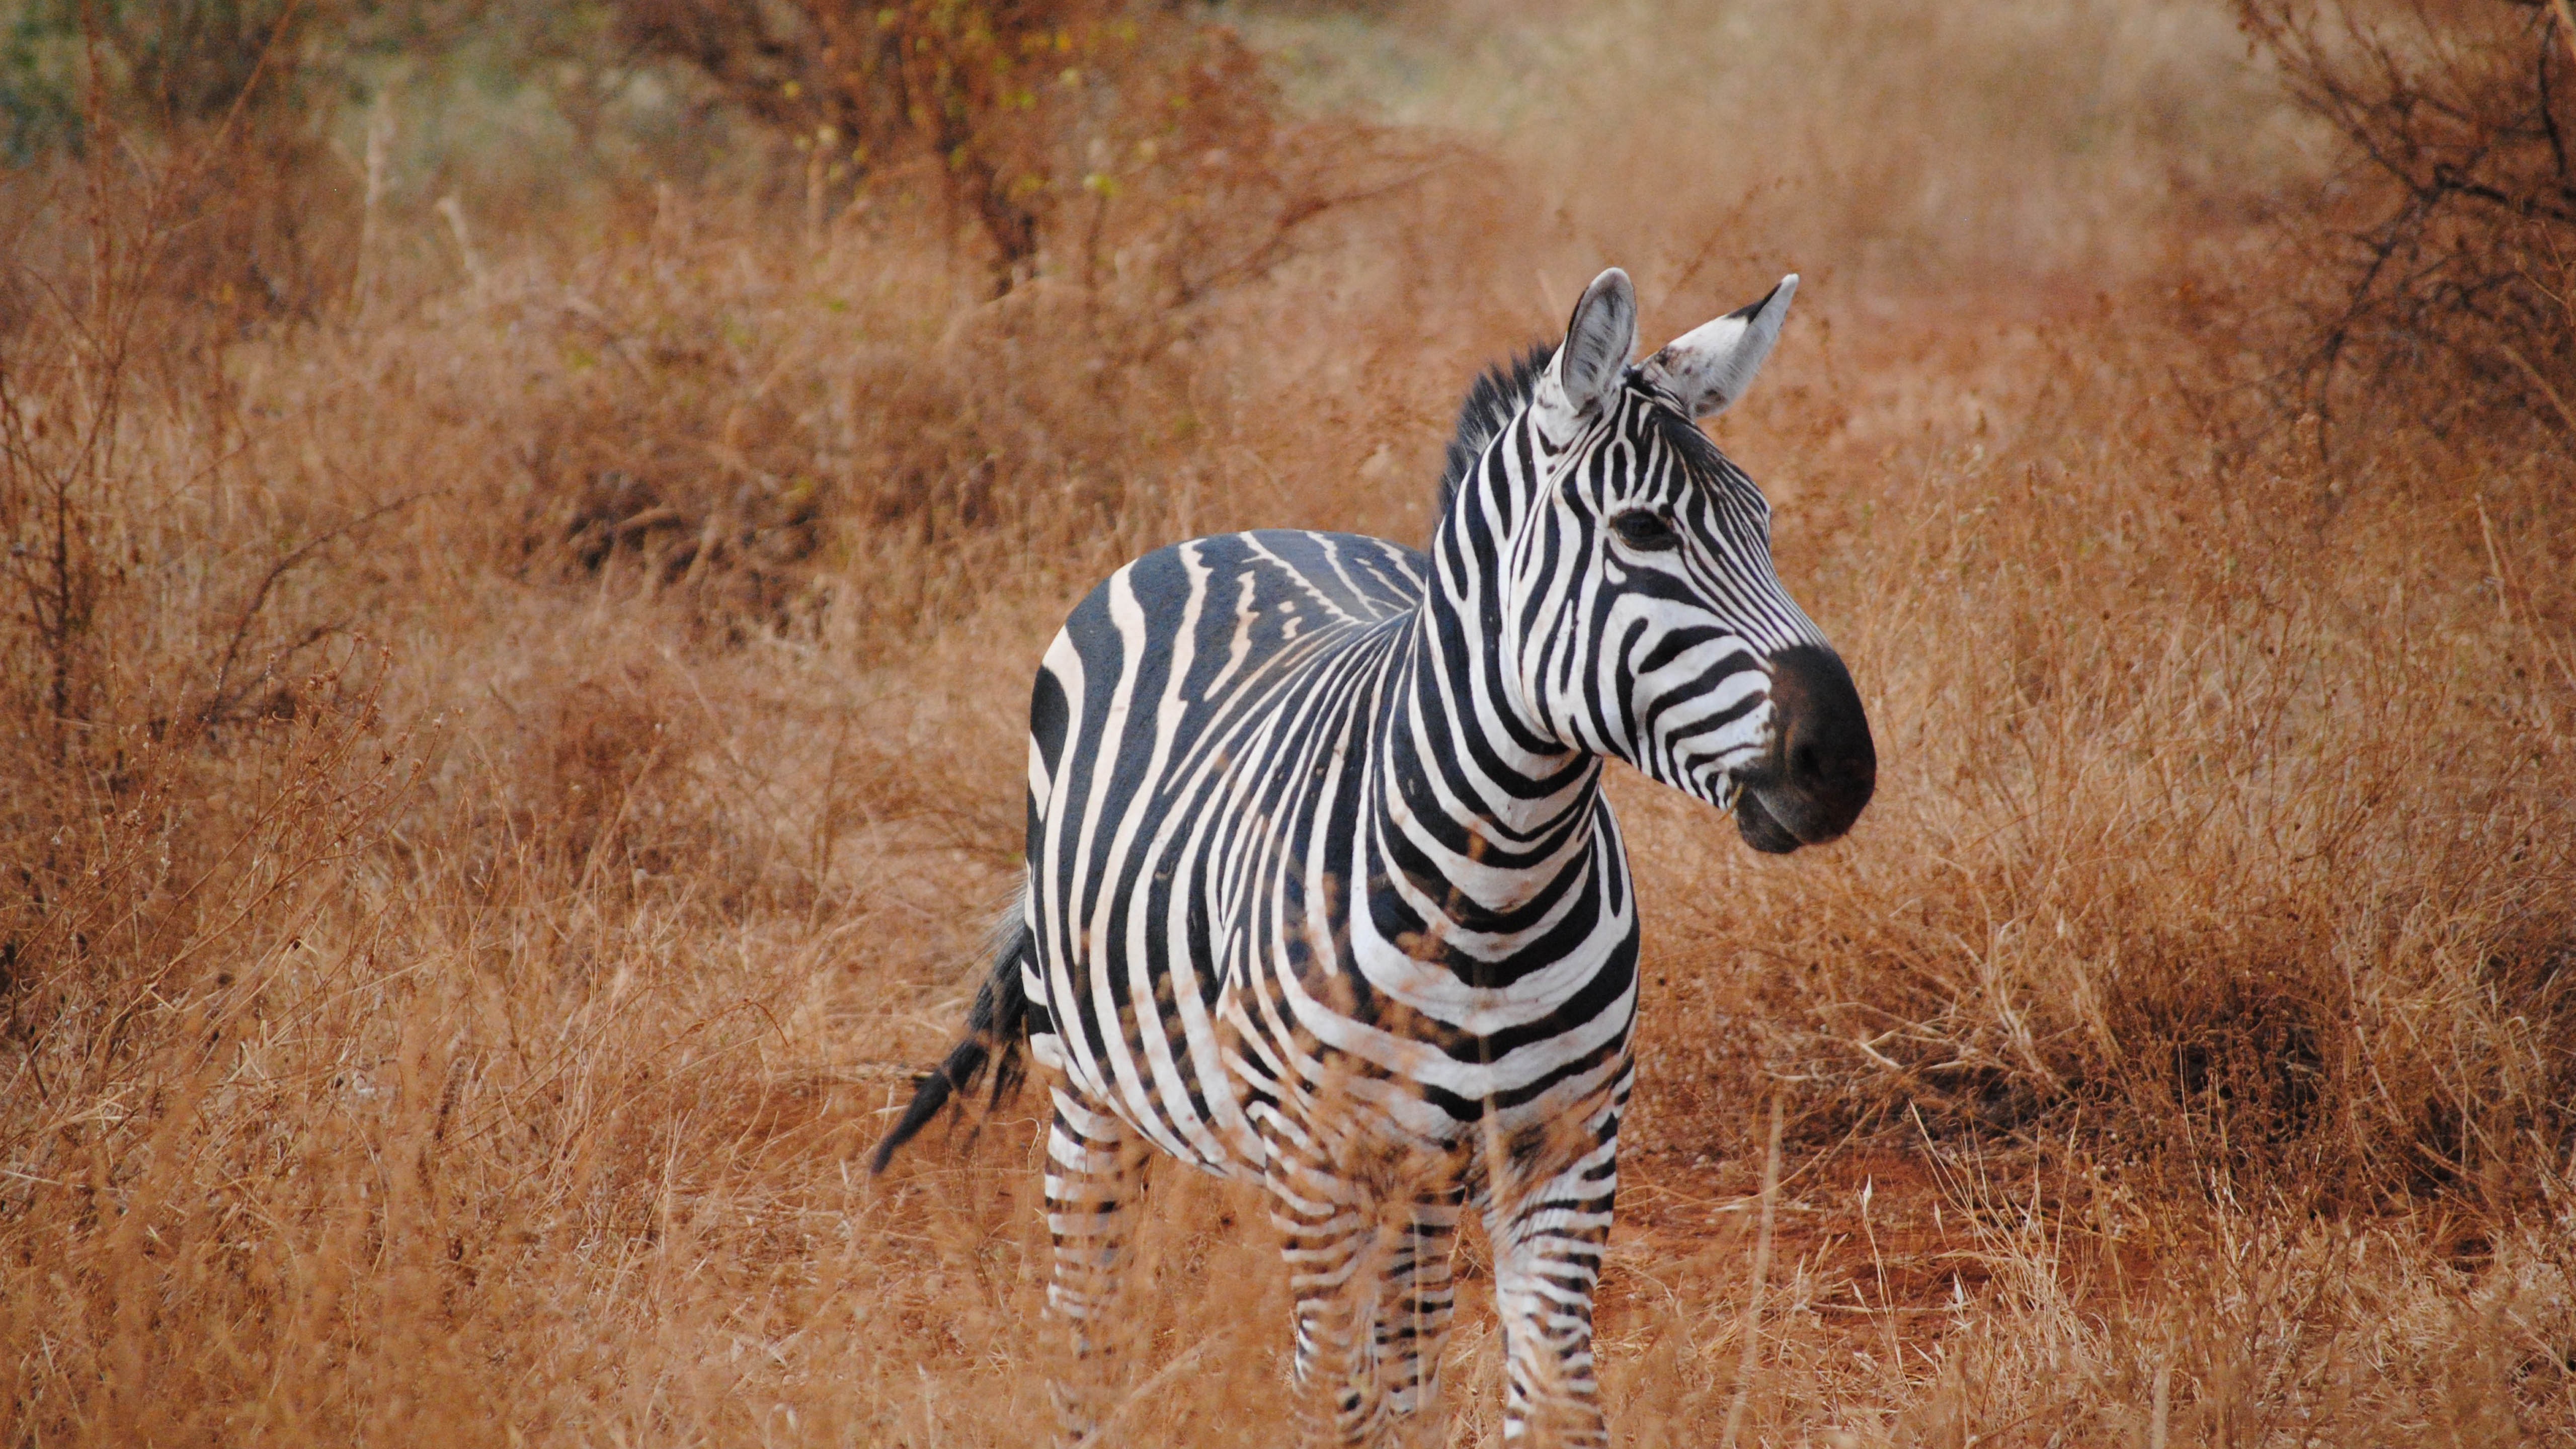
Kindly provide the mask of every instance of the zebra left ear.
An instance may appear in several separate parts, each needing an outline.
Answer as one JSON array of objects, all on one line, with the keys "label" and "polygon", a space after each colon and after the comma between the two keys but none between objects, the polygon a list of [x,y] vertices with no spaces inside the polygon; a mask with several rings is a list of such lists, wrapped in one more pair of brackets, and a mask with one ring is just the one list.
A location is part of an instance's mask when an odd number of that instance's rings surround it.
[{"label": "zebra left ear", "polygon": [[1701,326],[1668,344],[1647,361],[1643,369],[1647,378],[1673,393],[1691,416],[1702,419],[1722,411],[1745,393],[1774,345],[1799,280],[1796,274],[1789,274],[1765,298]]}]

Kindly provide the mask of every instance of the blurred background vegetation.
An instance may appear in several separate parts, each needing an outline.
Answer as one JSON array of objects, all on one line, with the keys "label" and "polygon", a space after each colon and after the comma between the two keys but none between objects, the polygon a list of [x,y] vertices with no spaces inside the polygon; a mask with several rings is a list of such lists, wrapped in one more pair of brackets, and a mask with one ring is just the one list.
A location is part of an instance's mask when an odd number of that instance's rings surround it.
[{"label": "blurred background vegetation", "polygon": [[[1649,5],[1613,4],[1543,30],[1498,13],[1357,3],[1128,4],[1115,0],[912,0],[878,6],[828,0],[94,0],[15,0],[0,9],[0,152],[24,214],[24,178],[102,145],[150,149],[218,142],[247,164],[217,166],[239,194],[201,219],[233,230],[240,271],[212,293],[304,317],[386,274],[368,258],[387,221],[434,209],[507,216],[536,201],[561,224],[600,226],[576,197],[645,208],[651,189],[720,175],[775,194],[815,232],[853,209],[928,202],[1001,290],[1045,270],[1095,279],[1110,249],[1158,251],[1164,287],[1181,299],[1279,259],[1286,234],[1324,210],[1422,173],[1424,135],[1555,129],[1597,154],[1601,138],[1563,119],[1603,100],[1583,85],[1662,94],[1665,123],[1710,137],[1762,136],[1735,77],[1794,77],[1835,123],[1806,136],[1807,150],[1842,148],[1825,174],[1719,157],[1747,194],[1788,184],[1808,212],[1842,211],[1883,276],[1935,284],[1961,244],[2064,272],[2099,263],[2065,234],[2138,216],[2135,193],[2271,213],[2278,240],[2312,262],[2264,344],[2258,381],[2327,425],[2387,368],[2438,366],[2462,378],[2454,409],[2467,426],[2534,411],[2572,432],[2569,268],[2576,265],[2576,171],[2563,114],[2576,69],[2559,0],[2447,0],[2442,5],[2235,0],[2240,64],[2211,66],[2224,37],[2163,10],[2130,15],[2086,6],[1964,18],[1830,4],[1809,24],[1784,25],[1758,0],[1699,27]],[[1963,142],[2001,127],[2029,143],[2003,151]],[[2064,85],[2031,86],[2026,58],[2043,55]],[[1944,74],[1895,80],[1912,56]],[[1570,73],[1548,51],[1588,51]],[[1538,94],[1540,74],[1576,90]]]},{"label": "blurred background vegetation", "polygon": [[[0,0],[0,1439],[33,1443],[1028,1442],[1043,1429],[1028,1100],[878,1184],[846,1169],[957,1021],[1018,862],[1028,672],[1073,598],[1145,548],[1235,526],[1317,526],[1421,540],[1458,394],[1615,261],[1637,276],[1648,334],[1674,335],[1800,271],[1800,309],[1758,395],[1717,430],[1773,498],[1783,577],[1849,660],[1882,730],[1882,795],[1846,843],[1756,862],[1709,813],[1612,772],[1648,924],[1640,1070],[1602,1320],[1610,1397],[1639,1443],[1711,1441],[1737,1401],[1767,1443],[2566,1443],[2576,1431],[2576,364],[2576,20],[2562,0],[1418,0],[82,2]],[[1256,1204],[1167,1178],[1151,1218],[1139,1364],[1188,1362],[1140,1442],[1271,1443],[1285,1318]],[[1764,1317],[1743,1311],[1765,1099],[1787,1106],[1783,1277]],[[1491,1385],[1500,1353],[1471,1290],[1456,1382]],[[1458,1436],[1496,1435],[1492,1392],[1459,1395]]]},{"label": "blurred background vegetation", "polygon": [[639,204],[651,188],[725,175],[782,193],[816,230],[866,196],[929,201],[984,251],[994,291],[1035,273],[1044,243],[1101,245],[1101,216],[1148,210],[1173,258],[1168,283],[1185,295],[1265,261],[1282,231],[1335,202],[1307,148],[1273,131],[1274,86],[1234,33],[1198,10],[1067,0],[995,5],[926,0],[884,6],[744,0],[618,0],[560,5],[499,0],[427,0],[423,3],[38,3],[11,5],[0,55],[0,151],[13,167],[40,169],[98,146],[224,145],[271,193],[242,203],[248,288],[271,308],[306,316],[355,285],[365,251],[351,232],[461,196],[480,213],[541,203],[551,216],[577,216],[582,196]]}]

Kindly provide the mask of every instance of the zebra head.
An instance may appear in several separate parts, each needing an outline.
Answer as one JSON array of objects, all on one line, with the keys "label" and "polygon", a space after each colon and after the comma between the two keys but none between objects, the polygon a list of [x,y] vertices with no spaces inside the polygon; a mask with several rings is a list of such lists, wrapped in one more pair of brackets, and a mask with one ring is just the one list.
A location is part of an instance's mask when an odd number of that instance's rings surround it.
[{"label": "zebra head", "polygon": [[1650,776],[1735,813],[1742,838],[1755,849],[1778,854],[1841,836],[1874,793],[1875,751],[1865,713],[1845,665],[1778,580],[1770,553],[1768,500],[1697,426],[1741,397],[1774,344],[1798,280],[1789,275],[1766,298],[1695,329],[1635,366],[1637,307],[1629,277],[1615,267],[1594,280],[1574,310],[1565,340],[1530,392],[1528,469],[1539,483],[1508,547],[1505,650],[1516,653],[1524,699],[1539,723],[1565,745],[1626,760]]}]

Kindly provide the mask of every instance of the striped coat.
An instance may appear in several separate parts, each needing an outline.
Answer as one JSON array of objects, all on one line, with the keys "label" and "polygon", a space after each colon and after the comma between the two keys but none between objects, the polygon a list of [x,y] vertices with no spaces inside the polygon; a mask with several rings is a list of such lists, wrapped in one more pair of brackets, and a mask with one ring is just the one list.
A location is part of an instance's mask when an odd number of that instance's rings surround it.
[{"label": "striped coat", "polygon": [[[1739,395],[1776,336],[1796,279],[1632,368],[1635,303],[1615,269],[1586,291],[1563,345],[1480,380],[1463,413],[1429,553],[1354,535],[1269,530],[1191,540],[1136,559],[1081,601],[1045,656],[1031,698],[1026,893],[963,1045],[924,1087],[879,1162],[990,1061],[1024,1043],[1051,1079],[1048,1196],[1056,1259],[1050,1302],[1085,1355],[1103,1354],[1128,1200],[1151,1153],[1265,1188],[1297,1304],[1297,1362],[1325,1438],[1371,1443],[1436,1402],[1437,1346],[1452,1309],[1449,1249],[1462,1211],[1485,1215],[1509,1353],[1507,1435],[1602,1443],[1589,1314],[1615,1198],[1617,1122],[1631,1086],[1640,927],[1625,853],[1600,778],[1613,756],[1718,806],[1733,805],[1748,843],[1779,851],[1842,833],[1875,782],[1868,728],[1847,674],[1771,571],[1767,504],[1694,422]],[[1059,1395],[1071,1437],[1094,1425],[1101,1374],[1088,1370]]]}]

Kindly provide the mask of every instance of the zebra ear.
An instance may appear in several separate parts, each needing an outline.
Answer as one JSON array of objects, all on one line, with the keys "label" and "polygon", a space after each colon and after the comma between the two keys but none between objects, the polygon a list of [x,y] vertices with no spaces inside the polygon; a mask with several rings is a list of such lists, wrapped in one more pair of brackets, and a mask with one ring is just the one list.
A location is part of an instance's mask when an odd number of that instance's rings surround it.
[{"label": "zebra ear", "polygon": [[1576,306],[1569,321],[1566,338],[1557,355],[1555,372],[1569,408],[1578,413],[1588,410],[1617,383],[1636,346],[1638,308],[1631,280],[1621,268],[1611,267],[1594,279]]},{"label": "zebra ear", "polygon": [[1662,348],[1643,367],[1647,378],[1674,394],[1691,417],[1704,418],[1722,411],[1745,393],[1774,345],[1798,283],[1797,274],[1789,274],[1763,299],[1701,326]]}]

